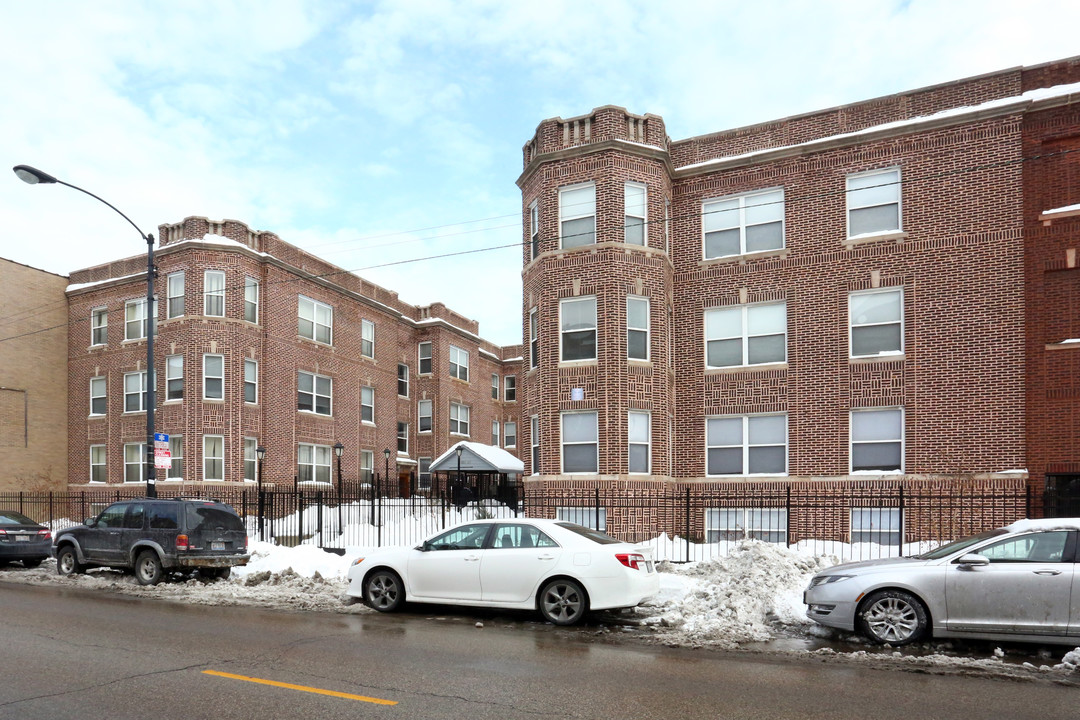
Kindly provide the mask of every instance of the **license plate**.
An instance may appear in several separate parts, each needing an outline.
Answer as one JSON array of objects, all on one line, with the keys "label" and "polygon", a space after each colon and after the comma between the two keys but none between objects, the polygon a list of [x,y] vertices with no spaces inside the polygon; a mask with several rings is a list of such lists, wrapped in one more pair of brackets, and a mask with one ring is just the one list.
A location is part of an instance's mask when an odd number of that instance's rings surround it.
[{"label": "license plate", "polygon": [[26,535],[16,535],[14,539],[18,542],[28,542],[30,541],[30,537]]},{"label": "license plate", "polygon": [[227,548],[224,542],[211,542],[211,550],[216,551],[223,551]]}]

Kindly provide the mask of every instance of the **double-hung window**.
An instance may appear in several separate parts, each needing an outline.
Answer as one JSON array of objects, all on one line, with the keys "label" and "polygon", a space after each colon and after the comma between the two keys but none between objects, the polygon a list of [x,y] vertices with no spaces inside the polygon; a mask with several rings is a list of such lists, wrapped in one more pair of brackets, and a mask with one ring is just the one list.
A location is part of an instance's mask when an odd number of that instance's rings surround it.
[{"label": "double-hung window", "polygon": [[373,322],[368,320],[361,320],[361,356],[370,358],[374,358],[375,326]]},{"label": "double-hung window", "polygon": [[649,360],[649,330],[650,314],[649,299],[645,297],[629,295],[627,299],[627,355],[629,359],[642,360]]},{"label": "double-hung window", "polygon": [[587,412],[565,412],[561,413],[562,437],[562,473],[598,473],[598,428],[597,423],[598,415],[596,411]]},{"label": "double-hung window", "polygon": [[183,374],[184,358],[182,355],[172,355],[166,357],[166,401],[177,400],[182,400],[184,393],[184,372]]},{"label": "double-hung window", "polygon": [[504,378],[505,396],[505,402],[516,402],[516,376],[512,375],[509,375]]},{"label": "double-hung window", "polygon": [[90,415],[105,415],[107,411],[107,382],[105,377],[96,377],[90,379]]},{"label": "double-hung window", "polygon": [[782,475],[787,473],[787,414],[707,417],[706,436],[706,474],[710,476],[725,475]]},{"label": "double-hung window", "polygon": [[430,375],[432,372],[432,342],[423,342],[418,344],[418,374],[423,375]]},{"label": "double-hung window", "polygon": [[646,239],[647,235],[646,231],[647,223],[646,211],[647,205],[647,189],[644,184],[629,182],[624,184],[624,215],[625,221],[624,226],[625,240],[626,244],[647,245]]},{"label": "double-hung window", "polygon": [[462,404],[454,403],[450,403],[450,422],[449,429],[450,433],[456,435],[469,436],[470,408]]},{"label": "double-hung window", "polygon": [[257,453],[258,439],[250,437],[244,437],[244,481],[257,482]]},{"label": "double-hung window", "polygon": [[298,447],[298,482],[306,482],[331,483],[331,464],[332,450],[331,446],[300,443]]},{"label": "double-hung window", "polygon": [[850,175],[846,178],[846,191],[848,222],[848,237],[855,237],[901,231],[901,177],[899,167]]},{"label": "double-hung window", "polygon": [[851,410],[851,471],[856,472],[903,472],[904,419],[902,408]]},{"label": "double-hung window", "polygon": [[850,519],[851,544],[872,543],[887,546],[898,546],[901,541],[902,525],[900,508],[878,507],[852,507]]},{"label": "double-hung window", "polygon": [[173,318],[185,315],[185,275],[183,271],[172,273],[167,276],[167,318]]},{"label": "double-hung window", "polygon": [[850,293],[849,301],[850,357],[865,357],[903,353],[903,289],[892,289]]},{"label": "double-hung window", "polygon": [[449,362],[450,376],[467,382],[469,378],[469,352],[452,345],[449,348]]},{"label": "double-hung window", "polygon": [[400,363],[398,365],[397,394],[401,397],[408,397],[409,393],[409,368],[406,364]]},{"label": "double-hung window", "polygon": [[146,461],[146,447],[145,443],[126,443],[124,446],[124,483],[135,483],[146,482],[148,478],[148,465]]},{"label": "double-hung window", "polygon": [[244,320],[253,323],[258,323],[259,289],[259,282],[255,279],[251,277],[245,277],[244,302]]},{"label": "double-hung window", "polygon": [[361,398],[360,402],[361,410],[361,420],[363,423],[374,424],[374,387],[368,386],[361,386]]},{"label": "double-hung window", "polygon": [[108,312],[106,308],[96,308],[92,310],[91,319],[91,344],[96,346],[99,345],[107,345],[107,339]]},{"label": "double-hung window", "polygon": [[597,305],[595,296],[566,298],[560,301],[561,345],[561,360],[566,361],[597,359]]},{"label": "double-hung window", "polygon": [[650,449],[651,445],[650,416],[649,412],[640,412],[630,411],[628,415],[628,452],[629,462],[628,469],[629,473],[646,474],[650,472]]},{"label": "double-hung window", "polygon": [[374,453],[370,450],[361,450],[360,455],[360,478],[362,482],[369,484],[373,481]]},{"label": "double-hung window", "polygon": [[203,440],[203,480],[224,480],[224,461],[225,457],[224,448],[224,437],[219,435],[204,435]]},{"label": "double-hung window", "polygon": [[[147,314],[146,299],[139,299],[125,302],[125,340],[135,340],[147,337],[148,323],[149,319]],[[156,315],[157,301],[155,300],[153,305],[154,315]]]},{"label": "double-hung window", "polygon": [[107,482],[106,451],[106,445],[90,445],[90,476],[89,481],[92,483],[103,483]]},{"label": "double-hung window", "polygon": [[540,426],[539,417],[534,415],[530,418],[531,452],[531,474],[536,475],[540,474]]},{"label": "double-hung window", "polygon": [[146,410],[147,406],[147,380],[145,371],[137,372],[125,373],[124,378],[124,412],[141,412]]},{"label": "double-hung window", "polygon": [[785,243],[784,234],[784,222],[785,204],[783,188],[709,201],[702,203],[702,222],[704,238],[704,258],[707,259],[782,249]]},{"label": "double-hung window", "polygon": [[539,220],[538,201],[533,201],[529,207],[530,239],[531,259],[537,258],[539,254],[539,245],[540,237]]},{"label": "double-hung window", "polygon": [[420,400],[418,403],[418,432],[426,433],[432,431],[432,412],[433,400]]},{"label": "double-hung window", "polygon": [[258,362],[251,359],[245,359],[244,364],[244,401],[247,403],[258,403]]},{"label": "double-hung window", "polygon": [[298,333],[301,337],[325,344],[332,344],[333,309],[330,305],[299,295],[298,302]]},{"label": "double-hung window", "polygon": [[561,247],[564,249],[593,244],[596,242],[596,204],[595,185],[589,184],[571,186],[559,189],[559,206]]},{"label": "double-hung window", "polygon": [[431,488],[431,477],[430,468],[432,457],[420,457],[418,460],[418,489],[422,491],[429,491]]},{"label": "double-hung window", "polygon": [[397,426],[397,452],[403,454],[408,454],[408,434],[409,426],[407,422],[398,421]]},{"label": "double-hung window", "polygon": [[786,302],[749,305],[710,309],[705,312],[706,364],[707,368],[731,367],[786,362]]},{"label": "double-hung window", "polygon": [[225,313],[225,275],[224,271],[206,270],[204,276],[204,316],[224,317]]},{"label": "double-hung window", "polygon": [[516,422],[506,422],[504,425],[504,447],[509,448],[516,447]]},{"label": "double-hung window", "polygon": [[183,479],[184,475],[184,448],[183,435],[170,434],[169,440],[170,458],[170,467],[167,471],[167,479]]},{"label": "double-hung window", "polygon": [[529,317],[530,337],[530,368],[537,368],[539,363],[538,308],[533,307],[530,311]]},{"label": "double-hung window", "polygon": [[332,378],[303,371],[298,371],[298,410],[329,416],[332,412]]},{"label": "double-hung window", "polygon": [[203,354],[203,398],[207,400],[224,400],[224,355]]},{"label": "double-hung window", "polygon": [[492,374],[491,379],[492,379],[491,392],[492,399],[498,400],[500,396],[500,376],[497,374]]},{"label": "double-hung window", "polygon": [[500,423],[497,419],[492,422],[491,437],[491,444],[494,448],[499,446],[500,430]]}]

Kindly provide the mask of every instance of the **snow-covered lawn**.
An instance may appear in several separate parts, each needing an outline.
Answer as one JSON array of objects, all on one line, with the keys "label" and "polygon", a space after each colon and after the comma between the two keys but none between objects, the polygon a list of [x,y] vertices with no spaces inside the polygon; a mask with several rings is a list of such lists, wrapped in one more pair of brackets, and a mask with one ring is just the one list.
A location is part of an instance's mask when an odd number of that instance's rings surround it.
[{"label": "snow-covered lawn", "polygon": [[[983,658],[947,642],[927,643],[897,651],[878,647],[818,626],[806,618],[800,595],[814,573],[837,562],[835,558],[756,541],[735,544],[726,557],[683,565],[661,563],[661,593],[630,613],[600,617],[601,624],[627,628],[638,638],[676,646],[805,654],[810,659],[850,662],[948,672],[974,672],[1014,677],[1039,677],[1074,682],[1080,678],[1080,649],[1041,650],[1039,656],[1024,655],[1035,662],[1020,662],[992,644],[973,645]],[[375,612],[360,604],[345,603],[345,575],[352,561],[364,548],[348,548],[342,557],[310,545],[289,547],[254,542],[251,562],[226,581],[187,580],[166,582],[154,587],[139,586],[131,575],[109,570],[93,570],[83,575],[59,577],[51,560],[32,571],[13,565],[0,570],[0,581],[45,585],[61,585],[192,604],[217,605],[244,605],[271,609],[358,614]],[[802,649],[791,650],[792,640],[801,641]],[[839,651],[824,645],[830,644],[844,648],[866,648]],[[1009,650],[1012,655],[1028,650]]]}]

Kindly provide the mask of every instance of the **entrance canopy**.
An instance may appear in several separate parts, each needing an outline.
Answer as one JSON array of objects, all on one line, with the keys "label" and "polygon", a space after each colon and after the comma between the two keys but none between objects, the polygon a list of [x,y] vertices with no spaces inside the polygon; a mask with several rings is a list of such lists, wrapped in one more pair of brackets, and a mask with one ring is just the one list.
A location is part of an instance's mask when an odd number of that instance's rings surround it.
[{"label": "entrance canopy", "polygon": [[461,448],[460,468],[463,473],[495,473],[511,475],[521,475],[524,471],[523,462],[508,452],[500,448],[475,442],[461,441],[452,446],[430,464],[430,472],[456,472],[458,468],[457,448]]}]

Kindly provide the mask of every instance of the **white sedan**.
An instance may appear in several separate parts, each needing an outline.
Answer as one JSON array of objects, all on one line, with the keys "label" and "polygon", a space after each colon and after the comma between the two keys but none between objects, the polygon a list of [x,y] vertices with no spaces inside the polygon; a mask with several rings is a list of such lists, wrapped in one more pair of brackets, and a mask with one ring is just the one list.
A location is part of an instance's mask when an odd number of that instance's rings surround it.
[{"label": "white sedan", "polygon": [[572,523],[554,520],[518,518],[480,520],[459,525],[431,537],[416,547],[384,547],[354,561],[349,570],[347,596],[361,599],[379,612],[398,610],[406,600],[417,602],[538,610],[546,620],[558,625],[571,625],[581,620],[590,610],[634,607],[660,590],[651,549],[625,543],[600,532]]}]

